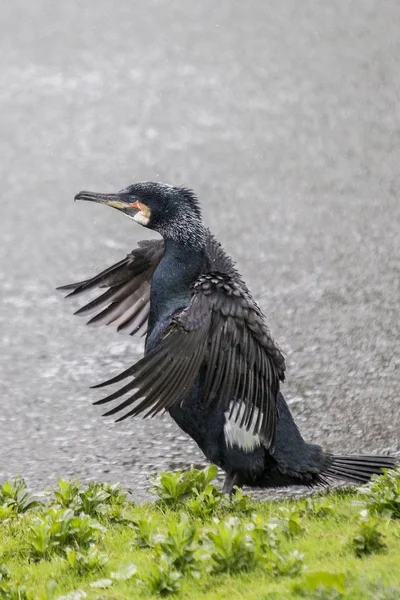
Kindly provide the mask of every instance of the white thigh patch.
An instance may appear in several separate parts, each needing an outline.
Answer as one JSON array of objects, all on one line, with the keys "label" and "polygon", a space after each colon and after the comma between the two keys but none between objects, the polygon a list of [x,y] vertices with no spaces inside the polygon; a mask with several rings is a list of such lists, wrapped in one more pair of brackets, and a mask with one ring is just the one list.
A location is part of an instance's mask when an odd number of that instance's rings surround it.
[{"label": "white thigh patch", "polygon": [[[240,427],[240,418],[238,419],[239,423],[234,420],[239,410],[237,409],[233,411],[231,418],[229,409],[225,414],[226,418],[226,422],[224,426],[224,433],[226,442],[229,447],[235,445],[246,452],[250,452],[261,445],[261,441],[259,436],[252,433],[250,424],[250,431],[247,431],[245,427]],[[252,423],[256,423],[258,411],[255,411],[252,421]]]}]

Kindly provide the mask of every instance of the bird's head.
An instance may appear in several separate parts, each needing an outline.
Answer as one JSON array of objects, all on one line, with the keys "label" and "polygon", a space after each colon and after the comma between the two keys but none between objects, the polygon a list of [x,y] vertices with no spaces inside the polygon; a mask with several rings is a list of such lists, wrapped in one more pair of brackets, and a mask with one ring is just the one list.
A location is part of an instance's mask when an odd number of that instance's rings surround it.
[{"label": "bird's head", "polygon": [[107,194],[82,191],[75,196],[75,200],[81,200],[95,202],[116,208],[141,225],[158,232],[166,239],[174,239],[178,241],[184,241],[194,237],[196,238],[203,237],[204,228],[202,224],[200,208],[198,201],[193,191],[182,187],[174,187],[167,184],[155,182],[138,182],[116,193]]}]

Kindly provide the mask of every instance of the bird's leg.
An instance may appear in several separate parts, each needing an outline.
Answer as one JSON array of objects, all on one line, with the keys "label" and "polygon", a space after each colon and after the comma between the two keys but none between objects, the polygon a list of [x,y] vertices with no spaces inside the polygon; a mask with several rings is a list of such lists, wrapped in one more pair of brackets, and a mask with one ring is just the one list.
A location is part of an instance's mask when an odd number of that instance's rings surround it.
[{"label": "bird's leg", "polygon": [[234,490],[233,489],[235,485],[238,485],[238,481],[239,479],[236,473],[227,473],[225,479],[223,487],[222,492],[227,494],[232,495]]}]

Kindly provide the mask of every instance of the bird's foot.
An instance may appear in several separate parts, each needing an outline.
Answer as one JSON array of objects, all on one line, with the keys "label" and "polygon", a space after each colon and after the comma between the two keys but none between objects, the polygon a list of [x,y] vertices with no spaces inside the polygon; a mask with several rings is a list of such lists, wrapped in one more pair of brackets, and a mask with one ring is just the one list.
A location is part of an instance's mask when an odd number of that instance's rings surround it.
[{"label": "bird's foot", "polygon": [[227,473],[225,478],[223,487],[222,492],[226,494],[232,495],[234,492],[234,486],[241,487],[237,473]]}]

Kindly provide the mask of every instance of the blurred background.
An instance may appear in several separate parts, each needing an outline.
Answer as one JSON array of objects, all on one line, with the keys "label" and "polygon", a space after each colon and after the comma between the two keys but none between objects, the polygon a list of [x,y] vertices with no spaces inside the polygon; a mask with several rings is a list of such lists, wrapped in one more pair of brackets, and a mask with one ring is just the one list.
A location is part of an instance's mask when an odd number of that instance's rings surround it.
[{"label": "blurred background", "polygon": [[131,420],[118,425],[101,418],[101,408],[90,403],[100,396],[88,386],[117,374],[140,356],[143,341],[117,335],[113,329],[91,329],[71,314],[80,304],[64,302],[54,287],[91,275],[118,260],[150,234],[115,211],[89,204],[74,204],[73,197],[79,190],[116,191],[137,180],[158,180],[194,188],[201,200],[206,222],[236,261],[287,356],[288,374],[283,390],[305,437],[335,452],[400,452],[399,258],[400,254],[400,3],[374,0],[314,3],[310,0],[250,1],[112,0],[54,2],[50,0],[14,0],[3,4],[0,28],[0,480],[20,473],[35,490],[54,483],[59,476],[122,482],[140,499],[150,472],[204,463],[196,445],[167,417],[147,421]]}]

